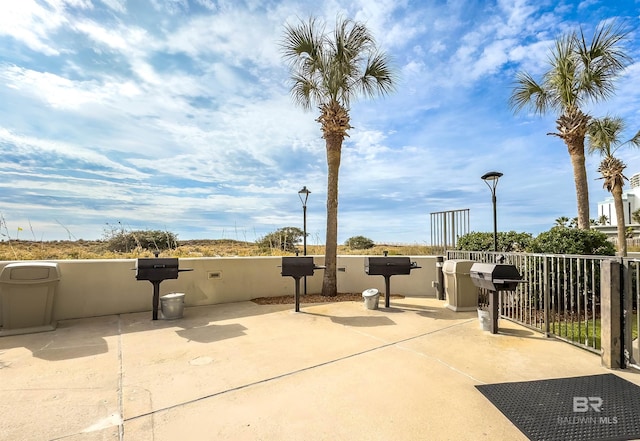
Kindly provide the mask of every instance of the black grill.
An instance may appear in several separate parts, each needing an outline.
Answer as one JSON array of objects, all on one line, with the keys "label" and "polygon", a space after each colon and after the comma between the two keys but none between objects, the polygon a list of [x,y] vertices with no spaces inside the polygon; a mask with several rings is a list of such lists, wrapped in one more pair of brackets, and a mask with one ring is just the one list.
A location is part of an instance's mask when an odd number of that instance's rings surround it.
[{"label": "black grill", "polygon": [[190,271],[194,269],[179,269],[179,263],[178,258],[156,258],[138,258],[136,264],[136,279],[140,281],[149,281],[153,284],[152,319],[157,321],[158,317],[159,295],[159,286],[162,281],[170,279],[178,279],[179,272]]},{"label": "black grill", "polygon": [[397,256],[389,257],[385,255],[384,257],[366,257],[364,263],[365,273],[369,275],[382,275],[385,279],[385,286],[386,290],[385,299],[385,307],[390,307],[390,277],[396,275],[409,275],[411,270],[420,268],[415,262],[411,262],[409,257]]},{"label": "black grill", "polygon": [[514,291],[519,283],[523,282],[518,270],[514,265],[504,264],[474,263],[470,269],[470,276],[473,282],[477,287],[484,288],[491,291]]},{"label": "black grill", "polygon": [[293,257],[282,257],[282,268],[281,275],[286,276],[293,277],[295,281],[295,312],[299,312],[300,304],[300,279],[307,276],[313,276],[316,269],[325,269],[325,266],[318,266],[314,264],[313,257],[307,256],[297,256]]},{"label": "black grill", "polygon": [[474,285],[485,290],[489,291],[490,332],[496,334],[498,330],[498,291],[514,291],[519,283],[525,283],[517,268],[513,265],[506,264],[474,263],[470,269],[470,276]]},{"label": "black grill", "polygon": [[415,262],[411,262],[409,257],[365,257],[365,273],[369,275],[380,275],[384,276],[401,275],[406,275],[410,274],[411,269],[418,268]]},{"label": "black grill", "polygon": [[282,257],[282,270],[281,275],[286,276],[297,277],[312,276],[315,269],[319,269],[321,268],[314,265],[313,257]]},{"label": "black grill", "polygon": [[136,280],[161,281],[171,279],[178,279],[179,265],[178,258],[138,258],[136,266]]}]

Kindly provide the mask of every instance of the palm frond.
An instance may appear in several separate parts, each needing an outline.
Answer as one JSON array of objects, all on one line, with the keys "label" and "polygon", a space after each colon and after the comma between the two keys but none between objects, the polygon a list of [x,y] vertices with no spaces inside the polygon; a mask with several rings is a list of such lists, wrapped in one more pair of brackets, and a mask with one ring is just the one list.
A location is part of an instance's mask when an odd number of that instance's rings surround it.
[{"label": "palm frond", "polygon": [[621,117],[613,116],[608,116],[601,118],[592,120],[589,125],[587,135],[588,152],[593,153],[597,151],[604,157],[613,157],[613,154],[620,148],[627,145],[631,147],[640,147],[640,130],[629,140],[622,142],[621,137],[626,127],[626,123]]},{"label": "palm frond", "polygon": [[339,17],[332,35],[326,32],[323,24],[313,18],[296,26],[286,25],[281,47],[283,57],[290,65],[292,86],[291,90],[294,100],[307,110],[315,104],[320,106],[334,101],[339,103],[348,110],[351,99],[360,94],[369,97],[386,94],[393,90],[395,77],[385,54],[378,53],[373,37],[364,24]]},{"label": "palm frond", "polygon": [[548,92],[551,97],[551,101],[554,108],[562,110],[572,107],[578,107],[579,96],[576,92],[576,79],[578,68],[574,52],[575,33],[569,33],[556,40],[554,48],[551,53],[549,62],[552,67],[543,75],[543,86]]},{"label": "palm frond", "polygon": [[579,90],[583,93],[585,98],[596,101],[612,96],[615,90],[615,80],[622,70],[626,68],[632,60],[623,50],[622,44],[626,38],[627,33],[613,22],[598,27],[590,44],[586,40],[581,28],[579,36],[575,36],[576,55],[580,58],[581,68],[578,84]]},{"label": "palm frond", "polygon": [[368,52],[375,47],[375,41],[365,25],[348,19],[338,19],[334,35],[334,40],[329,42],[335,54],[335,58],[336,62],[344,66],[350,66],[361,60],[361,54]]},{"label": "palm frond", "polygon": [[588,101],[594,102],[611,96],[615,89],[615,80],[620,73],[631,61],[631,57],[625,53],[623,45],[628,33],[613,22],[598,26],[590,43],[588,42],[582,30],[578,33],[570,32],[558,38],[550,52],[548,62],[550,67],[543,75],[539,83],[526,73],[519,73],[516,78],[516,86],[510,99],[510,105],[516,112],[525,107],[531,107],[536,113],[543,114],[550,108],[564,112],[568,109],[579,109]]},{"label": "palm frond", "polygon": [[359,80],[359,85],[362,91],[365,96],[374,96],[377,94],[385,95],[392,92],[395,88],[396,77],[389,64],[388,57],[382,53],[376,53],[368,61],[362,75]]},{"label": "palm frond", "polygon": [[305,110],[311,110],[313,103],[321,101],[319,94],[320,87],[315,80],[317,78],[302,75],[294,74],[291,79],[292,83],[291,92],[295,103],[299,105]]},{"label": "palm frond", "polygon": [[588,153],[593,153],[599,151],[602,156],[611,156],[617,149],[620,143],[620,136],[625,127],[624,120],[619,117],[614,117],[608,116],[603,118],[593,119],[589,124],[587,134]]},{"label": "palm frond", "polygon": [[526,107],[531,109],[537,114],[545,114],[551,105],[550,97],[547,90],[541,85],[537,83],[531,75],[525,72],[521,72],[517,74],[515,87],[509,100],[509,104],[512,110],[516,113]]},{"label": "palm frond", "polygon": [[322,35],[324,31],[324,27],[315,18],[311,17],[306,23],[304,22],[296,26],[288,24],[285,25],[285,29],[284,36],[280,44],[283,56],[292,66],[302,63],[304,64],[317,59],[322,48]]},{"label": "palm frond", "polygon": [[627,142],[630,144],[635,147],[640,147],[640,130]]}]

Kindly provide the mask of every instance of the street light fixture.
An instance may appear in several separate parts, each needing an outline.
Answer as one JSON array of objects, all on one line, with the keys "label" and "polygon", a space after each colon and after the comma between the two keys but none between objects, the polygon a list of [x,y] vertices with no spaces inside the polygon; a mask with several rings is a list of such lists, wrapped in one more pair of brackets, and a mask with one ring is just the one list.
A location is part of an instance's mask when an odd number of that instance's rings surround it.
[{"label": "street light fixture", "polygon": [[306,240],[307,236],[306,231],[306,215],[307,203],[308,197],[311,192],[310,192],[305,185],[298,193],[303,207],[303,234],[304,232],[303,241],[303,255],[306,256],[307,251],[306,244]]},{"label": "street light fixture", "polygon": [[481,178],[487,185],[490,189],[492,194],[493,214],[494,243],[494,252],[498,252],[497,241],[497,221],[496,198],[496,189],[498,182],[499,178],[503,176],[503,174],[497,171],[493,171],[484,174]]},{"label": "street light fixture", "polygon": [[[307,202],[310,192],[305,185],[298,193],[300,199],[302,203],[303,209],[303,255],[306,256],[307,252],[307,237],[306,222]],[[307,279],[304,275],[304,294],[307,295]]]}]

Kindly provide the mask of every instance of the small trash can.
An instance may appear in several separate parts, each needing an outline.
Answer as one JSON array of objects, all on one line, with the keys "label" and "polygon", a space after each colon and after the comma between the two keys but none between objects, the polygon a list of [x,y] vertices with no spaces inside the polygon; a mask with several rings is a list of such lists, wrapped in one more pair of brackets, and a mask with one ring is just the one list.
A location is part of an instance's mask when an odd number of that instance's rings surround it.
[{"label": "small trash can", "polygon": [[374,310],[378,309],[379,301],[379,290],[371,288],[373,289],[368,289],[363,291],[362,295],[364,299],[364,304],[366,308],[370,310]]},{"label": "small trash can", "polygon": [[184,305],[184,301],[185,293],[171,293],[160,297],[160,304],[162,315],[161,319],[169,320],[178,319],[183,317]]},{"label": "small trash can", "polygon": [[54,297],[60,276],[58,265],[52,262],[19,262],[7,264],[0,273],[0,336],[14,335],[48,331],[56,329],[56,323],[53,319],[53,311]]},{"label": "small trash can", "polygon": [[491,329],[491,321],[490,312],[487,310],[482,309],[478,309],[478,315],[480,326],[481,329],[485,331],[490,331]]}]

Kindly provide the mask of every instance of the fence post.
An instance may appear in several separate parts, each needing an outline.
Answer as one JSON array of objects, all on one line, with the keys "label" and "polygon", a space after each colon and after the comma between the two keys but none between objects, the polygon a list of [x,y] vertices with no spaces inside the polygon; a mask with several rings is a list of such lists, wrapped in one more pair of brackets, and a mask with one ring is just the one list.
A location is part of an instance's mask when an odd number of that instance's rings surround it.
[{"label": "fence post", "polygon": [[622,310],[623,323],[621,323],[622,331],[624,337],[623,344],[623,351],[624,355],[623,362],[625,368],[639,361],[634,359],[632,334],[633,330],[633,303],[634,299],[633,284],[633,265],[629,260],[622,258],[621,260],[623,297],[621,306]]},{"label": "fence post", "polygon": [[622,331],[620,320],[622,309],[620,294],[621,284],[620,267],[620,263],[614,260],[607,259],[601,261],[601,288],[600,292],[601,310],[601,344],[602,352],[601,361],[603,366],[610,369],[624,368],[623,357]]},{"label": "fence post", "polygon": [[544,327],[545,337],[550,337],[550,282],[549,278],[550,274],[549,265],[549,257],[545,256],[543,258],[543,279],[542,283],[543,289],[543,301]]}]

